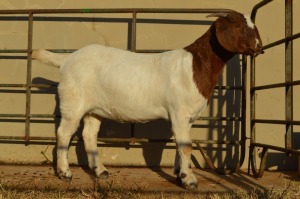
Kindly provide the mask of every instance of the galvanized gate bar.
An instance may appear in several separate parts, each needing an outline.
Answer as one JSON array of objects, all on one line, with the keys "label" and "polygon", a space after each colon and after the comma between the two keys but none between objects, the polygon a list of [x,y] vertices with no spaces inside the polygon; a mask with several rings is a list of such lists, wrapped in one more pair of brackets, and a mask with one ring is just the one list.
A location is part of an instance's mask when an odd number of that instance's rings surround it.
[{"label": "galvanized gate bar", "polygon": [[209,156],[206,154],[200,144],[200,142],[195,142],[197,146],[200,151],[201,154],[210,168],[214,169],[216,172],[224,175],[228,175],[233,173],[237,171],[240,167],[239,161],[238,163],[237,163],[235,167],[228,169],[222,169],[215,167]]},{"label": "galvanized gate bar", "polygon": [[[1,88],[24,88],[26,93],[26,109],[25,114],[0,114],[3,122],[7,118],[13,118],[17,119],[22,118],[25,120],[25,136],[0,136],[0,142],[19,141],[26,143],[24,144],[37,143],[41,143],[48,142],[48,144],[52,144],[57,139],[54,137],[30,136],[30,122],[38,118],[46,118],[50,119],[61,117],[55,114],[31,114],[30,108],[31,102],[31,88],[45,88],[56,87],[58,84],[31,84],[31,73],[32,61],[31,54],[32,50],[33,28],[34,15],[43,14],[69,14],[92,13],[125,13],[132,14],[131,20],[128,24],[128,28],[131,28],[131,42],[129,48],[131,50],[140,53],[157,53],[167,51],[165,50],[140,50],[136,49],[136,26],[139,22],[137,18],[138,13],[183,13],[181,14],[196,13],[198,14],[203,13],[230,12],[232,10],[226,9],[159,9],[129,8],[127,9],[57,9],[11,10],[0,10],[0,14],[6,15],[15,14],[13,15],[20,14],[28,15],[28,44],[27,49],[1,49],[0,53],[8,53],[10,54],[23,53],[27,56],[19,56],[15,55],[11,56],[4,55],[0,55],[0,59],[27,59],[27,67],[26,84],[0,84],[0,92],[5,92],[5,90],[1,90]],[[242,86],[216,86],[215,89],[222,90],[240,90],[242,93],[242,108],[240,117],[199,117],[198,120],[234,121],[241,122],[241,141],[221,140],[194,140],[192,141],[199,149],[208,165],[217,172],[225,174],[233,172],[239,168],[243,164],[245,156],[245,143],[246,139],[245,130],[246,119],[245,121],[246,99],[245,91],[246,89],[246,58],[243,56],[242,67]],[[220,169],[215,167],[209,157],[204,152],[200,144],[224,144],[242,147],[241,148],[240,157],[236,167],[229,170]],[[175,143],[175,139],[153,139],[135,138],[134,131],[134,123],[131,124],[131,138],[99,138],[97,143],[127,143],[131,144],[153,142]],[[58,53],[72,53],[77,49],[49,49],[50,51]],[[77,20],[82,19],[81,21],[85,21],[85,18],[76,17]],[[80,138],[75,138],[72,142],[82,139]],[[24,17],[19,18],[24,20]],[[43,21],[40,18],[39,21]]]},{"label": "galvanized gate bar", "polygon": [[[292,19],[293,15],[292,11],[293,5],[293,0],[285,0],[285,38],[271,43],[263,47],[264,51],[278,45],[285,43],[285,82],[266,85],[260,86],[255,86],[255,59],[253,56],[251,59],[251,71],[250,76],[251,80],[250,91],[250,111],[251,109],[250,117],[251,127],[249,161],[248,169],[248,173],[250,173],[250,165],[253,172],[254,177],[262,177],[265,167],[268,149],[280,151],[289,154],[293,153],[294,154],[300,155],[300,151],[292,148],[293,144],[293,125],[300,125],[300,121],[295,121],[293,118],[293,87],[299,85],[300,85],[300,80],[293,81],[293,40],[299,38],[300,38],[300,33],[292,34],[293,30],[293,21]],[[256,120],[255,113],[255,97],[256,91],[277,88],[285,87],[285,120],[257,119]],[[256,123],[281,124],[286,126],[285,137],[285,148],[261,143],[257,142],[256,138],[255,125]],[[252,11],[251,16],[252,20],[255,21],[257,10],[262,7],[273,1],[271,0],[265,0],[254,7]],[[257,156],[255,148],[259,147],[263,148],[260,166],[261,167],[257,168],[256,163],[256,158]]]},{"label": "galvanized gate bar", "polygon": [[300,80],[296,80],[298,81],[287,82],[272,84],[268,85],[258,86],[251,88],[250,92],[253,92],[258,90],[262,90],[276,88],[291,86],[300,85]]},{"label": "galvanized gate bar", "polygon": [[254,23],[255,23],[257,11],[262,7],[273,1],[274,0],[264,0],[254,6],[251,13],[251,18]]},{"label": "galvanized gate bar", "polygon": [[[133,138],[135,139],[129,138],[98,138],[98,142],[107,143],[128,143],[132,144],[145,143],[174,143],[175,145],[175,139],[158,139],[138,138]],[[192,142],[196,144],[220,144],[235,145],[239,145],[242,143],[239,141],[219,140],[201,140],[193,139]],[[56,141],[56,137],[43,137],[43,138],[35,136],[31,136],[30,138],[30,142],[34,143],[34,141]],[[23,136],[1,136],[0,140],[13,140],[24,141],[25,137]],[[83,139],[80,137],[74,137],[71,142],[77,141]]]},{"label": "galvanized gate bar", "polygon": [[279,124],[294,125],[300,125],[300,121],[290,120],[292,121],[286,120],[278,120],[262,119],[253,119],[253,122],[256,123],[260,123],[275,124]]},{"label": "galvanized gate bar", "polygon": [[27,14],[31,13],[36,14],[72,14],[89,13],[93,13],[97,14],[102,13],[106,14],[111,13],[135,13],[133,12],[140,13],[180,13],[184,14],[191,13],[195,13],[197,14],[202,13],[207,14],[221,12],[229,12],[233,10],[229,9],[198,9],[200,8],[192,9],[179,9],[151,8],[127,8],[119,9],[121,8],[113,9],[95,9],[85,8],[83,9],[40,9],[8,10],[0,10],[0,14]]},{"label": "galvanized gate bar", "polygon": [[32,65],[32,59],[31,55],[32,49],[33,29],[33,13],[31,12],[29,12],[28,31],[28,38],[27,57],[27,65],[26,92],[26,100],[25,127],[25,141],[28,142],[30,138],[30,116],[31,98],[31,83]]},{"label": "galvanized gate bar", "polygon": [[[198,117],[197,120],[202,121],[212,120],[221,121],[243,121],[243,118],[241,117]],[[62,117],[60,115],[50,114],[29,114],[29,117],[32,118],[58,118]],[[0,114],[0,117],[13,117],[11,118],[18,117],[24,117],[27,115],[25,114]],[[0,137],[1,139],[1,135]]]},{"label": "galvanized gate bar", "polygon": [[137,17],[137,13],[135,10],[132,14],[132,33],[131,46],[130,50],[134,52],[136,51],[136,29]]},{"label": "galvanized gate bar", "polygon": [[241,154],[243,154],[240,158],[240,163],[237,167],[241,167],[244,161],[246,152],[246,140],[248,139],[246,135],[246,117],[247,101],[246,97],[247,83],[247,56],[243,55],[242,58],[242,97],[242,102],[241,119],[242,117],[241,124],[241,146]]},{"label": "galvanized gate bar", "polygon": [[300,33],[296,33],[298,34],[294,34],[286,37],[282,39],[272,43],[268,44],[262,47],[264,48],[261,49],[266,50],[272,47],[288,42],[294,40],[298,38],[300,38]]},{"label": "galvanized gate bar", "polygon": [[[285,46],[285,81],[286,83],[293,82],[293,42],[292,40],[290,41],[286,41]],[[293,29],[293,23],[292,0],[286,0],[285,11],[285,37],[288,37],[292,35]],[[293,86],[289,84],[287,84],[285,88],[286,97],[285,101],[286,117],[286,121],[292,121],[293,119]],[[289,151],[292,147],[292,140],[293,124],[287,123],[286,126],[286,133],[285,146]]]}]

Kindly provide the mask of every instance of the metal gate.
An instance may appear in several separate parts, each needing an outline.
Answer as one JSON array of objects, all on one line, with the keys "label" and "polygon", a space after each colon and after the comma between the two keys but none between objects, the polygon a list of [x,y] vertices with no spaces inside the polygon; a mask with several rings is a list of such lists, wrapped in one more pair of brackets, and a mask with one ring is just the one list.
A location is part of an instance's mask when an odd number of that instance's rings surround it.
[{"label": "metal gate", "polygon": [[[255,58],[251,59],[251,68],[250,77],[251,81],[250,90],[251,99],[250,105],[251,113],[251,138],[249,159],[248,174],[250,171],[250,164],[251,166],[254,177],[262,177],[265,169],[268,149],[279,151],[288,154],[286,155],[295,154],[300,155],[300,151],[293,148],[293,136],[294,132],[293,127],[295,125],[300,125],[300,122],[293,119],[295,108],[294,104],[296,103],[293,99],[293,88],[300,85],[300,80],[293,80],[293,40],[300,38],[300,33],[293,34],[293,0],[285,0],[285,38],[276,41],[264,46],[263,48],[266,52],[270,49],[281,44],[285,44],[285,54],[281,56],[285,56],[285,82],[281,82],[273,84],[258,86],[256,86],[256,69]],[[256,119],[256,96],[257,91],[261,91],[261,92],[277,88],[284,88],[285,92],[285,119],[283,120],[264,118],[266,119]],[[256,139],[257,135],[255,129],[257,124],[285,125],[285,137],[281,138],[285,140],[285,147],[281,147],[273,145],[266,144]],[[273,0],[264,0],[253,8],[251,15],[251,19],[255,22],[257,11],[272,1]],[[259,168],[257,166],[257,149],[261,149],[261,162]],[[265,75],[273,75],[271,73]]]},{"label": "metal gate", "polygon": [[[141,23],[143,19],[138,19],[138,14],[143,13],[204,13],[227,12],[230,10],[224,9],[56,9],[53,10],[47,9],[42,10],[0,10],[0,21],[6,21],[15,20],[28,21],[28,44],[27,49],[10,49],[0,50],[0,59],[27,59],[27,73],[23,75],[26,76],[26,84],[10,84],[0,83],[0,93],[10,93],[12,88],[17,89],[23,89],[26,95],[26,109],[23,114],[6,114],[0,113],[0,122],[20,122],[24,122],[24,136],[16,136],[4,135],[0,135],[0,143],[18,143],[28,145],[38,143],[54,144],[56,137],[31,136],[30,129],[32,121],[40,119],[47,119],[60,118],[60,115],[52,114],[31,114],[31,97],[33,88],[55,88],[58,84],[36,84],[32,83],[32,59],[31,57],[33,36],[34,21],[47,21],[49,22],[57,20],[57,17],[51,17],[52,14],[58,14],[62,15],[79,13],[83,15],[82,17],[74,17],[70,19],[64,19],[63,21],[71,20],[80,22],[91,21],[101,22],[101,18],[97,19],[88,17],[85,17],[92,13],[99,13],[110,14],[127,13],[131,14],[131,18],[125,20],[128,25],[128,39],[132,41],[128,44],[128,49],[140,53],[154,53],[163,52],[163,50],[146,50],[136,49],[136,24]],[[245,132],[245,122],[246,100],[245,96],[246,64],[246,60],[244,56],[242,60],[241,85],[239,86],[233,85],[217,86],[215,90],[233,90],[241,93],[241,98],[240,115],[228,115],[217,117],[202,117],[197,120],[206,120],[214,122],[223,121],[230,121],[239,123],[239,136],[238,140],[197,140],[193,139],[194,147],[197,147],[200,151],[208,166],[220,173],[226,174],[234,172],[243,164],[245,156],[245,143],[246,139]],[[239,160],[234,168],[228,169],[222,169],[214,167],[213,162],[203,149],[201,144],[231,145],[238,148],[238,152]],[[135,138],[135,124],[131,124],[131,138],[99,138],[97,142],[105,145],[107,143],[129,143],[129,145],[138,143],[161,142],[170,143],[175,141],[172,139],[159,139]],[[70,53],[75,51],[75,49],[47,49],[53,52],[60,53]],[[184,22],[188,24],[201,25],[194,22]],[[73,142],[82,138],[74,138]],[[203,126],[207,129],[207,124]],[[43,16],[38,16],[42,14]]]}]

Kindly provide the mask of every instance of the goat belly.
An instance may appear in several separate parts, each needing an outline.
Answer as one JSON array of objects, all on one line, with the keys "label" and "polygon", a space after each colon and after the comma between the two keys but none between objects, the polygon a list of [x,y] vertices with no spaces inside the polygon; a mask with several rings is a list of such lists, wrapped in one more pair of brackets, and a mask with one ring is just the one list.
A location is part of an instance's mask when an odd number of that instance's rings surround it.
[{"label": "goat belly", "polygon": [[157,119],[168,119],[168,115],[166,110],[162,107],[156,107],[146,106],[142,109],[141,106],[128,106],[128,104],[124,105],[115,104],[114,106],[105,107],[103,106],[94,109],[90,111],[92,113],[100,116],[100,117],[109,119],[121,122],[146,122]]}]

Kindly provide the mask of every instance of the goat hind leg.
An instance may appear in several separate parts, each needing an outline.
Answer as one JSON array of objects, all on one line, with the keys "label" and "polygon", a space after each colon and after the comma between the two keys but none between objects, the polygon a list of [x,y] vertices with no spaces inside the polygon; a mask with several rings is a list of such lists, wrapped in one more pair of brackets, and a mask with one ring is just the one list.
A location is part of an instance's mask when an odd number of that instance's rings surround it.
[{"label": "goat hind leg", "polygon": [[75,132],[77,128],[79,125],[79,120],[77,119],[71,119],[61,118],[61,123],[58,129],[57,136],[57,171],[59,176],[62,180],[66,180],[68,181],[72,179],[72,174],[69,168],[68,157],[68,150],[70,141],[72,136]]},{"label": "goat hind leg", "polygon": [[97,137],[98,133],[101,123],[101,118],[97,118],[96,116],[88,115],[87,114],[84,118],[83,141],[84,140],[85,149],[87,153],[89,165],[90,169],[94,172],[98,178],[108,178],[109,173],[100,160],[97,145]]}]

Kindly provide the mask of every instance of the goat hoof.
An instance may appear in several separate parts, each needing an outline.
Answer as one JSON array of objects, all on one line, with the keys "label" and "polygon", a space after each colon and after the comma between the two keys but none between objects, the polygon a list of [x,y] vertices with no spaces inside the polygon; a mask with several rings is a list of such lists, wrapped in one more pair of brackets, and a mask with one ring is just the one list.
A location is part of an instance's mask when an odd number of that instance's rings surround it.
[{"label": "goat hoof", "polygon": [[106,171],[101,172],[98,176],[99,179],[107,179],[109,176],[109,172],[105,170]]},{"label": "goat hoof", "polygon": [[73,176],[71,175],[72,176],[67,176],[63,175],[65,176],[59,176],[60,179],[65,182],[70,182],[71,181]]},{"label": "goat hoof", "polygon": [[72,175],[71,171],[69,169],[65,172],[64,172],[60,170],[58,170],[58,175],[61,180],[66,182],[70,182],[71,181],[73,176]]},{"label": "goat hoof", "polygon": [[197,189],[198,188],[198,184],[193,182],[189,184],[185,183],[183,183],[183,187],[188,190],[192,191]]}]

